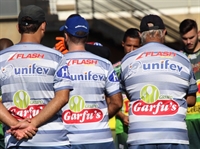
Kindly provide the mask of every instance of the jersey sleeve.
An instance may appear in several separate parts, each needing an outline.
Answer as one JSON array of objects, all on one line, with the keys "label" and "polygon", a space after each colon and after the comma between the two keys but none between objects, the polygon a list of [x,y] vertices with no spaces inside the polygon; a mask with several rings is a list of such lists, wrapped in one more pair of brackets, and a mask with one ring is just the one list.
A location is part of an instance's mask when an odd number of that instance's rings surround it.
[{"label": "jersey sleeve", "polygon": [[72,90],[73,88],[69,72],[68,67],[66,63],[66,60],[64,56],[63,56],[60,61],[57,68],[56,72],[54,76],[54,87],[55,91],[63,90],[66,89]]},{"label": "jersey sleeve", "polygon": [[106,82],[106,87],[107,95],[110,96],[111,96],[117,93],[121,92],[120,87],[120,85],[118,77],[115,70],[114,69],[111,63],[109,63],[108,66],[108,74]]},{"label": "jersey sleeve", "polygon": [[198,90],[198,89],[195,76],[193,70],[192,71],[192,67],[190,64],[191,67],[189,67],[190,71],[190,83],[188,91],[188,94],[196,93]]}]

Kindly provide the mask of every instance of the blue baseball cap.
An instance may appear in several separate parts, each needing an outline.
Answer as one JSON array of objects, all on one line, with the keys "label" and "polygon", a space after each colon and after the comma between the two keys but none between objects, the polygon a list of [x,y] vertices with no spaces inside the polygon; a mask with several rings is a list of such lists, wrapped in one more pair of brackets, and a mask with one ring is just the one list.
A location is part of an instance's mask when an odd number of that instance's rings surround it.
[{"label": "blue baseball cap", "polygon": [[[76,37],[81,37],[79,38],[87,36],[89,32],[89,25],[87,21],[82,17],[79,15],[75,15],[77,16],[73,16],[68,18],[67,19],[65,23],[66,24],[59,28],[60,31],[64,31]],[[83,35],[79,35],[76,33],[80,31],[85,32],[85,34]]]}]

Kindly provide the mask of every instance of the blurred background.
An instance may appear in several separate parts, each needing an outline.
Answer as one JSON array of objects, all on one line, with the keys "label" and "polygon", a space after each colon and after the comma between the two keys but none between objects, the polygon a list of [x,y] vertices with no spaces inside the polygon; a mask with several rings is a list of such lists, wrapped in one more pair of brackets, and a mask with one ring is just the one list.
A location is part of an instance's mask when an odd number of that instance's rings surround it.
[{"label": "blurred background", "polygon": [[133,27],[138,28],[142,17],[148,14],[156,14],[160,16],[163,20],[166,26],[168,33],[166,37],[166,42],[165,44],[177,50],[179,50],[181,46],[180,38],[178,30],[179,25],[181,21],[187,18],[193,19],[197,22],[200,30],[200,0],[0,0],[0,38],[9,38],[15,43],[19,43],[20,35],[17,30],[17,18],[20,11],[24,6],[32,4],[39,6],[45,11],[46,15],[46,20],[48,24],[45,36],[42,42],[45,46],[52,47],[56,44],[55,36],[63,36],[63,33],[59,31],[60,26],[62,26],[67,18],[70,14],[77,13],[86,18],[89,23],[90,27],[90,32],[88,41],[94,41],[99,42],[110,49],[111,53],[110,60],[113,64],[114,63],[120,60],[123,56],[123,48],[121,47],[121,43],[124,31],[129,28]]}]

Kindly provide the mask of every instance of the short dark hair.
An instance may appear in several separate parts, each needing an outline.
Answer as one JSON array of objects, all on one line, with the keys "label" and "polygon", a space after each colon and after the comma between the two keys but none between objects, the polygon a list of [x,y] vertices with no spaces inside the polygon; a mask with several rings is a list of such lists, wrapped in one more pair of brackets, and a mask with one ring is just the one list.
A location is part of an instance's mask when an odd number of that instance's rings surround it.
[{"label": "short dark hair", "polygon": [[12,42],[13,41],[7,38],[1,38],[0,41],[0,51],[9,47],[13,45],[15,44]]},{"label": "short dark hair", "polygon": [[198,31],[198,27],[196,21],[195,21],[191,19],[187,19],[183,20],[180,24],[179,29],[179,33],[182,35],[186,34],[188,32],[194,28],[195,29]]},{"label": "short dark hair", "polygon": [[[26,33],[35,33],[43,22],[42,23],[36,22],[38,23],[32,23],[25,25],[27,24],[18,24],[19,28],[19,31],[21,34]],[[33,18],[28,17],[24,17],[23,19],[22,17],[22,20],[26,20],[26,22],[29,22],[30,21],[31,23],[32,19]]]},{"label": "short dark hair", "polygon": [[129,28],[129,30],[128,28],[124,34],[123,39],[124,43],[125,42],[127,37],[136,38],[140,39],[139,31],[140,32],[137,28]]},{"label": "short dark hair", "polygon": [[[69,37],[72,42],[76,44],[81,43],[85,43],[87,41],[88,37],[89,36],[87,36],[80,38],[74,36],[69,33],[65,32]],[[80,30],[79,34],[81,32]]]}]

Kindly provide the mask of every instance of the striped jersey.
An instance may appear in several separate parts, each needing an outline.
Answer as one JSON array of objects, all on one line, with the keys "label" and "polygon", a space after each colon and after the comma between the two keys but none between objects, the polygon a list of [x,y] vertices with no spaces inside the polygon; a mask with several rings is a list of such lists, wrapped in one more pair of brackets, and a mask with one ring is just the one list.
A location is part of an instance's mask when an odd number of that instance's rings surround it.
[{"label": "striped jersey", "polygon": [[[199,68],[200,62],[200,50],[196,52],[192,53],[189,53],[186,49],[184,52],[190,61],[192,65],[193,70],[196,80],[198,88],[198,92],[196,94],[196,102],[195,106],[191,107],[188,107],[187,112],[186,119],[200,119],[200,109],[199,111],[200,107],[200,66]],[[181,52],[183,52],[182,50]]]},{"label": "striped jersey", "polygon": [[127,139],[128,144],[134,145],[147,144],[173,143],[182,144],[189,144],[185,120],[187,108],[187,103],[185,98],[184,98],[187,93],[196,93],[197,89],[197,86],[189,59],[185,55],[162,44],[153,42],[145,45],[140,48],[129,53],[123,58],[121,66],[121,77],[123,85],[130,97],[129,122],[128,141]]},{"label": "striped jersey", "polygon": [[[116,122],[115,133],[118,134],[123,133],[123,132],[127,133],[128,129],[128,126],[124,125],[122,120],[118,117],[116,115]],[[123,113],[123,114],[128,116],[129,101],[125,93],[123,91],[122,93],[123,101],[123,105],[120,111]],[[120,77],[121,71],[121,61],[118,62],[114,64],[113,65],[113,66],[116,72],[118,77]]]},{"label": "striped jersey", "polygon": [[[65,89],[73,89],[72,85],[71,80],[69,76],[68,69],[64,55],[57,51],[53,49],[43,46],[39,44],[29,43],[20,43],[2,51],[1,50],[0,57],[0,84],[2,91],[2,101],[4,105],[14,117],[15,117],[19,120],[27,118],[31,118],[37,115],[51,100],[54,96],[56,92]],[[67,136],[67,131],[62,122],[62,112],[60,111],[53,116],[47,123],[39,127],[38,131],[35,136],[31,139],[26,141],[18,141],[13,137],[8,134],[7,133],[5,137],[6,147],[17,146],[58,146],[65,145],[69,144],[69,140]],[[5,126],[7,130],[9,128]]]},{"label": "striped jersey", "polygon": [[70,98],[68,103],[63,109],[63,121],[66,127],[69,132],[68,136],[71,144],[85,144],[102,143],[109,142],[113,141],[112,135],[108,123],[109,119],[107,105],[105,95],[110,96],[120,92],[118,78],[116,74],[110,61],[86,51],[77,51],[75,52],[68,52],[65,56],[69,70],[70,76],[72,80],[74,90],[70,92]]}]

